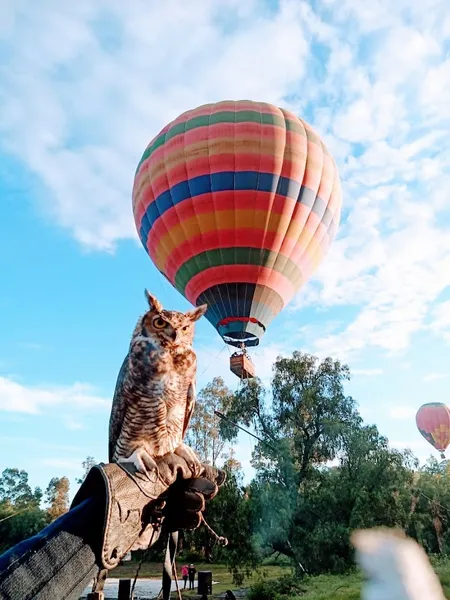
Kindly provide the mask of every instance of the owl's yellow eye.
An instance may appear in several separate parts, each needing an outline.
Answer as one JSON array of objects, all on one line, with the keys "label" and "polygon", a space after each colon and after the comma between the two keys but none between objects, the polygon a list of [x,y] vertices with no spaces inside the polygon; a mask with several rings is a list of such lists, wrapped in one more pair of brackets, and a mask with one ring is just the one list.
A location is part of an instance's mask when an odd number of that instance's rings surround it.
[{"label": "owl's yellow eye", "polygon": [[160,317],[156,317],[153,321],[153,326],[157,329],[163,329],[167,326],[167,322],[163,319]]}]

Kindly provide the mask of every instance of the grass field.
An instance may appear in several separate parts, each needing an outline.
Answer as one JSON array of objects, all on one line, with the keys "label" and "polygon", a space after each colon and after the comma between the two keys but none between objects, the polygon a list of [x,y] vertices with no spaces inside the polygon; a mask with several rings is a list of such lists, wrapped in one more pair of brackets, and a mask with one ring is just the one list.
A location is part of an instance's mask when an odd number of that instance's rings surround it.
[{"label": "grass field", "polygon": [[[232,582],[232,578],[225,565],[217,564],[213,565],[209,564],[196,563],[196,567],[197,571],[212,571],[213,575],[213,581],[220,582],[213,586],[213,595],[224,593],[228,589],[236,589],[236,587]],[[261,568],[260,574],[255,572],[252,578],[245,580],[243,587],[248,587],[262,576],[272,579],[276,579],[286,573],[291,573],[290,567],[276,566],[266,566]],[[161,578],[163,563],[144,563],[140,571],[139,577],[156,578]],[[137,563],[126,563],[110,573],[110,577],[129,578],[133,579],[136,573]],[[196,587],[194,592],[185,591],[182,595],[191,596],[197,596]],[[178,568],[178,575],[180,579],[181,563]],[[180,588],[184,583],[180,581]]]},{"label": "grass field", "polygon": [[[315,577],[309,577],[300,582],[301,594],[297,597],[303,600],[327,600],[331,598],[336,598],[340,600],[359,600],[362,581],[362,576],[358,571],[344,576],[322,575]],[[197,570],[211,570],[213,574],[213,580],[220,582],[213,586],[213,595],[219,595],[227,589],[236,589],[231,580],[231,576],[224,565],[196,564]],[[255,572],[251,578],[245,580],[243,587],[248,587],[261,578],[270,579],[276,579],[282,575],[291,573],[291,569],[286,566],[269,565],[261,567],[259,573]],[[443,586],[446,597],[450,600],[450,560],[440,560],[433,564]],[[137,563],[127,563],[112,571],[111,576],[122,578],[134,578],[137,567]],[[148,563],[142,566],[139,577],[161,578],[162,563]],[[197,596],[196,592],[182,592],[186,597]]]}]

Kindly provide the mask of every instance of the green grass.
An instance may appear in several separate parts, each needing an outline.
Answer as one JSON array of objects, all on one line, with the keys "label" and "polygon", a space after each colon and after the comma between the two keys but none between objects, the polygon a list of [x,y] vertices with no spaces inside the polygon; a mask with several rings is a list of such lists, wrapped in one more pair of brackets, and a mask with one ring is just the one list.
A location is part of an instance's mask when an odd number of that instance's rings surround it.
[{"label": "green grass", "polygon": [[303,583],[302,587],[306,592],[300,597],[305,600],[327,600],[331,598],[335,598],[341,600],[360,600],[360,596],[362,583],[362,577],[360,573],[356,572],[345,576],[323,575],[307,578]]},{"label": "green grass", "polygon": [[[322,575],[314,577],[307,577],[298,584],[303,593],[296,598],[303,600],[327,600],[331,598],[342,600],[360,600],[360,594],[362,583],[362,574],[358,571],[342,576],[332,575]],[[213,595],[219,595],[227,589],[237,589],[231,580],[231,576],[225,565],[196,563],[197,570],[211,570],[213,574],[213,580],[220,582],[213,586]],[[283,575],[291,573],[290,567],[283,565],[267,565],[261,567],[250,579],[246,579],[242,587],[248,587],[261,578],[268,579],[275,579]],[[445,596],[450,600],[450,559],[432,559],[432,563],[438,575],[444,590]],[[110,577],[127,578],[134,578],[138,563],[126,563],[110,573]],[[157,578],[161,577],[162,569],[162,563],[144,563],[141,569],[139,577]],[[197,596],[196,588],[193,592],[185,591],[182,596],[191,597]],[[180,571],[181,563],[178,570]]]},{"label": "green grass", "polygon": [[[226,565],[219,564],[199,563],[195,564],[197,571],[212,571],[213,575],[213,581],[220,582],[213,586],[213,595],[224,593],[227,589],[236,589],[236,586],[232,582],[232,576],[228,571]],[[251,578],[245,580],[242,587],[248,587],[262,576],[269,579],[275,579],[287,573],[291,573],[290,567],[277,565],[262,566],[259,573],[255,572]],[[126,578],[134,578],[138,564],[134,562],[128,562],[118,567],[109,573],[109,577]],[[163,563],[144,563],[139,574],[139,578],[160,578],[162,573]],[[188,596],[197,596],[196,590],[190,592],[186,589],[182,594]],[[178,563],[178,576],[181,581],[179,587],[183,586],[180,572],[182,563]]]}]

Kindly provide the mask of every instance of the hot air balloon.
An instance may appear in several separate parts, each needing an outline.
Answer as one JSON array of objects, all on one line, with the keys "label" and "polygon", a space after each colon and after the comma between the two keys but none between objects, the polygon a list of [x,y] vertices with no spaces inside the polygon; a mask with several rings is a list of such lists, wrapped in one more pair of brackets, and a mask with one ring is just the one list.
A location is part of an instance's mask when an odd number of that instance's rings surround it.
[{"label": "hot air balloon", "polygon": [[247,101],[225,101],[204,105],[184,113],[163,128],[147,147],[137,167],[133,188],[133,210],[136,227],[143,246],[158,269],[179,292],[194,305],[209,304],[206,316],[227,344],[242,349],[233,357],[241,356],[232,369],[239,377],[252,376],[253,367],[245,349],[258,345],[269,324],[306,282],[325,256],[338,229],[341,209],[341,187],[335,162],[319,136],[307,123],[290,112],[267,103]]},{"label": "hot air balloon", "polygon": [[424,438],[435,448],[441,452],[441,458],[445,460],[445,452],[450,442],[450,410],[445,404],[437,402],[423,404],[419,409],[416,415],[416,423],[419,431]]}]

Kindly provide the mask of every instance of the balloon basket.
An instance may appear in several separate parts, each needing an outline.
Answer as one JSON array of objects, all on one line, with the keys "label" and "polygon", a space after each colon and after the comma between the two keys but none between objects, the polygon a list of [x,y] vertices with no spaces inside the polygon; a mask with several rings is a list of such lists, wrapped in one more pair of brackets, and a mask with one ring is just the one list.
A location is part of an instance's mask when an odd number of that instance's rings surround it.
[{"label": "balloon basket", "polygon": [[230,358],[230,368],[231,372],[241,379],[249,379],[254,378],[255,374],[255,368],[250,358],[247,354],[235,353]]}]

